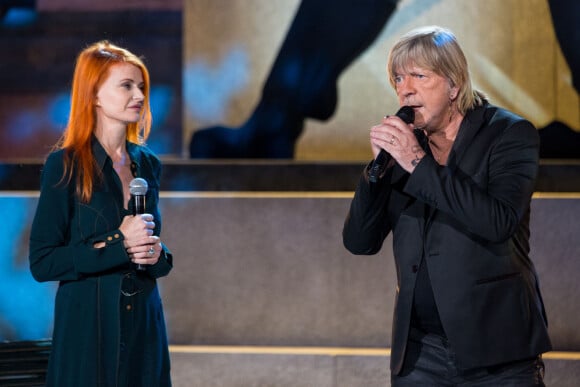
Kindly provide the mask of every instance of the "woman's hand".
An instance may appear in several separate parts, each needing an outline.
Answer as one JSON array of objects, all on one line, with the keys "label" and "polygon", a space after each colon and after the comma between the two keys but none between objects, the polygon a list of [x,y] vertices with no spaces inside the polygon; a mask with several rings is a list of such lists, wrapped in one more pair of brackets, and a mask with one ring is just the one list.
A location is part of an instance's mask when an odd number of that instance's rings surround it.
[{"label": "woman's hand", "polygon": [[152,265],[158,262],[162,248],[159,236],[153,235],[155,225],[153,215],[149,214],[142,214],[133,216],[125,216],[119,229],[124,234],[124,245],[127,253],[134,264]]},{"label": "woman's hand", "polygon": [[153,235],[155,224],[153,220],[153,215],[149,214],[139,214],[141,215],[125,216],[119,228],[124,237],[124,246],[126,249],[155,243],[150,239]]},{"label": "woman's hand", "polygon": [[151,236],[147,239],[149,243],[128,248],[126,250],[132,262],[136,264],[147,265],[153,265],[157,263],[159,259],[162,249],[162,245],[159,236]]}]

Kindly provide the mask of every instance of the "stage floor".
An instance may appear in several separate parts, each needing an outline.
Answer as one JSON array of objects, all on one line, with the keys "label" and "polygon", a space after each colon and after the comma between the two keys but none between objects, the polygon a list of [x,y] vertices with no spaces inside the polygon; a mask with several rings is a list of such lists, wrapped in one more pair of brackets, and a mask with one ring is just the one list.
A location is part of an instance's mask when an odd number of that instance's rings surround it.
[{"label": "stage floor", "polygon": [[[390,387],[389,357],[390,349],[362,348],[295,347],[177,346],[171,346],[173,387],[242,387],[265,386],[288,387]],[[544,355],[544,361],[546,366],[545,381],[546,386],[563,387],[577,387],[580,380],[580,352],[550,352]]]}]

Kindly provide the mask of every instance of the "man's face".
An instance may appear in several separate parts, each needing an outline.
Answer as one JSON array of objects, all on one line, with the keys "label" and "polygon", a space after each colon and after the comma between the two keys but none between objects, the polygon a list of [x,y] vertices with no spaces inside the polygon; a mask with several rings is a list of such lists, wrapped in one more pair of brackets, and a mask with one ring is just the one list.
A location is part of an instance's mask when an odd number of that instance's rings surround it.
[{"label": "man's face", "polygon": [[451,86],[449,81],[445,78],[430,70],[415,65],[411,65],[402,70],[397,71],[394,78],[395,84],[395,89],[401,106],[405,105],[413,107],[415,114],[415,119],[414,123],[415,127],[430,131],[437,131],[444,128],[449,121],[451,101],[455,99],[457,95],[457,88]]}]

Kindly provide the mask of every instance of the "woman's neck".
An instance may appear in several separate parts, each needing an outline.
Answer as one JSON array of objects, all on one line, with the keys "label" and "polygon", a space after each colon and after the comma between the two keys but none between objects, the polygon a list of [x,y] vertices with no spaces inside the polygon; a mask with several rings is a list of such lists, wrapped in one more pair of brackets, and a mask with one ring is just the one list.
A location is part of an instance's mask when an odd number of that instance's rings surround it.
[{"label": "woman's neck", "polygon": [[95,129],[95,135],[98,140],[114,163],[125,162],[127,158],[126,145],[126,128],[106,129],[102,127]]}]

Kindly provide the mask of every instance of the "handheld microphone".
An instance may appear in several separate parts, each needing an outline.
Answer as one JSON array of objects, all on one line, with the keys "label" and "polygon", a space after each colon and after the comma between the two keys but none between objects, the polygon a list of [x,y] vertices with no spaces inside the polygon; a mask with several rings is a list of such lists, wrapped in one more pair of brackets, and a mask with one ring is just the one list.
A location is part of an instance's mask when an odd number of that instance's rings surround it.
[{"label": "handheld microphone", "polygon": [[[129,190],[131,195],[131,199],[133,211],[133,215],[139,215],[145,213],[146,205],[145,199],[148,188],[148,184],[146,180],[142,178],[134,178],[129,185]],[[136,270],[145,270],[144,266],[140,264],[136,264]]]},{"label": "handheld microphone", "polygon": [[[374,183],[378,181],[379,176],[383,174],[389,159],[388,153],[382,148],[373,163],[370,169],[369,174],[369,181]],[[415,118],[415,116],[413,108],[409,106],[404,106],[399,109],[395,115],[402,119],[407,125],[413,122]]]}]

